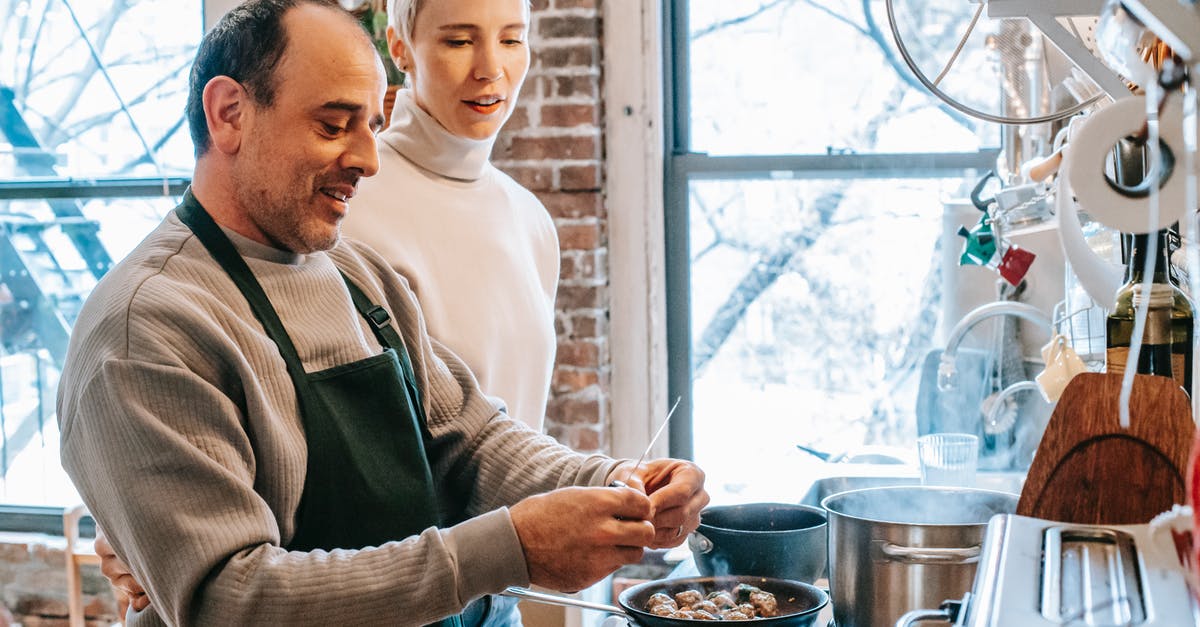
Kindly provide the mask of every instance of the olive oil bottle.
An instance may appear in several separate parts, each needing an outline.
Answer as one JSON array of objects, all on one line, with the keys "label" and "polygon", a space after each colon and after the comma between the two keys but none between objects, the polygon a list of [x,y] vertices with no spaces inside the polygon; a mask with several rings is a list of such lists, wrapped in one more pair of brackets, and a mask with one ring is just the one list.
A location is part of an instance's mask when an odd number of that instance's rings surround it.
[{"label": "olive oil bottle", "polygon": [[[1127,366],[1137,307],[1148,299],[1149,309],[1137,366],[1137,373],[1170,376],[1191,395],[1192,391],[1190,386],[1193,363],[1192,344],[1194,311],[1189,299],[1171,278],[1169,271],[1169,255],[1166,230],[1153,234],[1134,234],[1130,236],[1131,245],[1125,283],[1117,292],[1114,306],[1107,318],[1107,371],[1122,374]],[[1157,239],[1157,253],[1154,258],[1151,288],[1148,294],[1143,290],[1144,273],[1150,237]]]}]

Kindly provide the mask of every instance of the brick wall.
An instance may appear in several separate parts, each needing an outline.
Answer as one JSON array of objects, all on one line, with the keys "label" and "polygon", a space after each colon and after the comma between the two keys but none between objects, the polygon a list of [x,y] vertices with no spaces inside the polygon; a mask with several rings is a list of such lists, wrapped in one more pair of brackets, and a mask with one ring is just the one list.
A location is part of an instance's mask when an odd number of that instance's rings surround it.
[{"label": "brick wall", "polygon": [[533,0],[530,36],[533,63],[515,112],[503,131],[493,154],[494,163],[536,194],[546,206],[557,226],[562,252],[556,316],[558,348],[545,429],[558,440],[580,451],[593,452],[608,449],[608,397],[609,393],[607,219],[601,188],[602,175],[601,30],[598,0]]},{"label": "brick wall", "polygon": [[[68,627],[65,540],[59,537],[28,533],[0,533],[0,604],[9,610],[12,619],[25,627]],[[108,581],[101,575],[97,566],[83,566],[81,570],[84,607],[87,627],[98,627],[112,625],[117,620],[117,608]]]}]

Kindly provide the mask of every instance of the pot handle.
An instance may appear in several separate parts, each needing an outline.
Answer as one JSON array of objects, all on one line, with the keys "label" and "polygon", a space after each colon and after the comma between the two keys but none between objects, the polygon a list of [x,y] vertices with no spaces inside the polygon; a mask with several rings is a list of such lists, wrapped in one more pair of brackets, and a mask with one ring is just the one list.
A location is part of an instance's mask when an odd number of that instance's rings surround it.
[{"label": "pot handle", "polygon": [[915,623],[930,620],[936,620],[951,624],[954,619],[949,611],[943,610],[935,610],[921,609],[907,612],[895,623],[895,627],[910,627]]},{"label": "pot handle", "polygon": [[687,543],[690,550],[697,554],[707,554],[713,550],[713,543],[705,536],[698,531],[693,531],[688,537]]},{"label": "pot handle", "polygon": [[902,546],[883,541],[879,547],[883,555],[893,560],[906,563],[945,564],[968,564],[977,562],[981,551],[981,545],[961,548],[935,548]]}]

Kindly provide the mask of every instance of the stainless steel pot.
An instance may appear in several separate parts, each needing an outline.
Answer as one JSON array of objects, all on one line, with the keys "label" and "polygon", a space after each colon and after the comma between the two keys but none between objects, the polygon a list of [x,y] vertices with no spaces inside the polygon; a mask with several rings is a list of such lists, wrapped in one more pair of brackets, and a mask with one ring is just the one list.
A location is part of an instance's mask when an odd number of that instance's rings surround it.
[{"label": "stainless steel pot", "polygon": [[819,508],[796,504],[770,503],[752,503],[748,504],[706,507],[701,513],[700,526],[688,537],[688,544],[700,573],[705,576],[750,575],[793,580],[810,583],[821,576],[825,569],[827,548],[825,511]]},{"label": "stainless steel pot", "polygon": [[889,486],[849,491],[826,497],[821,503],[828,513],[828,541],[830,584],[837,627],[871,627],[893,624],[909,610],[936,607],[944,599],[960,598],[971,589],[988,520],[994,515],[1015,512],[1017,495],[976,489],[923,486]]}]

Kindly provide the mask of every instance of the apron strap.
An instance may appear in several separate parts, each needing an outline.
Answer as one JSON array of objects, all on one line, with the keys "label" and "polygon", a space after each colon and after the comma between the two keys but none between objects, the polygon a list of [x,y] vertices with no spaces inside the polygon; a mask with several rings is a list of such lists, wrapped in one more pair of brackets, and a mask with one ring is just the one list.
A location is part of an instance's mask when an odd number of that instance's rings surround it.
[{"label": "apron strap", "polygon": [[368,296],[342,272],[342,277],[349,291],[356,308],[369,323],[378,341],[386,348],[390,348],[398,353],[405,379],[405,383],[413,397],[418,412],[421,424],[425,425],[423,406],[420,391],[416,384],[415,373],[406,344],[401,336],[390,323],[391,317],[386,308],[372,302]]},{"label": "apron strap", "polygon": [[189,189],[186,193],[183,201],[176,211],[181,220],[189,227],[243,294],[256,317],[270,336],[274,339],[287,366],[289,374],[297,388],[308,388],[303,382],[305,373],[296,349],[261,285],[253,278],[253,274],[248,265],[225,234],[206,211],[197,202]]}]

